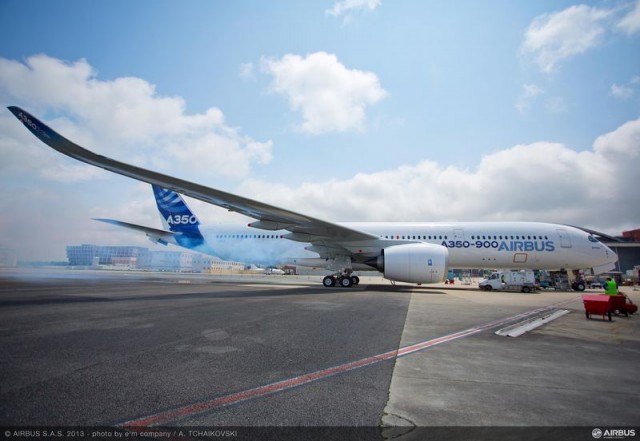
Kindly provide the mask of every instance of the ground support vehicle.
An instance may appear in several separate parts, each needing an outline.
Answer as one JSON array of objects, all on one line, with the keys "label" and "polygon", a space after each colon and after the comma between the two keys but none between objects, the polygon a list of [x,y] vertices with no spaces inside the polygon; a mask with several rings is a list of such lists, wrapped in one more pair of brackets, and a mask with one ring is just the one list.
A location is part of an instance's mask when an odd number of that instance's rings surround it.
[{"label": "ground support vehicle", "polygon": [[534,271],[529,270],[523,270],[519,271],[501,271],[493,272],[490,276],[479,283],[480,288],[488,291],[493,290],[518,291],[527,293],[539,289],[536,284]]}]

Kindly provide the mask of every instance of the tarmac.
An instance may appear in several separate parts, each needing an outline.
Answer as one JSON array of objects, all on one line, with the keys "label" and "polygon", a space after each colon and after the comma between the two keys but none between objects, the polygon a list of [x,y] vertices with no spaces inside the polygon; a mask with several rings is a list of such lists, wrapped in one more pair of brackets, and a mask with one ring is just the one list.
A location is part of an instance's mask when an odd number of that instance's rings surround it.
[{"label": "tarmac", "polygon": [[[499,336],[492,332],[486,332],[397,359],[390,387],[390,395],[382,420],[389,436],[405,435],[400,439],[422,439],[426,430],[412,430],[416,428],[453,427],[466,429],[448,434],[474,433],[478,427],[491,428],[519,427],[523,429],[505,433],[521,435],[554,435],[592,440],[591,431],[597,428],[636,428],[640,425],[640,383],[637,376],[640,363],[640,322],[637,316],[623,317],[614,316],[611,322],[594,317],[587,321],[579,293],[543,291],[530,294],[445,290],[445,295],[434,299],[434,294],[413,290],[400,347],[409,345],[430,335],[444,335],[456,329],[491,320],[496,314],[507,316],[528,308],[532,309],[561,302],[569,314],[516,338]],[[636,304],[640,297],[632,288],[622,288]],[[548,428],[559,428],[557,432],[548,432]]]},{"label": "tarmac", "polygon": [[[529,294],[479,291],[472,286],[394,286],[380,278],[363,277],[360,285],[350,289],[322,287],[320,277],[282,276],[218,276],[91,271],[41,271],[3,270],[0,274],[0,377],[0,425],[15,439],[22,439],[13,428],[58,427],[118,429],[127,434],[139,434],[142,428],[231,428],[235,439],[594,439],[593,431],[602,430],[602,439],[633,439],[640,428],[640,384],[637,377],[640,364],[640,324],[637,314],[606,321],[598,317],[586,320],[579,292],[542,291]],[[516,338],[496,335],[497,330],[559,308],[570,313]],[[212,439],[202,432],[173,432],[173,438]],[[635,303],[640,303],[640,292],[622,288]]]}]

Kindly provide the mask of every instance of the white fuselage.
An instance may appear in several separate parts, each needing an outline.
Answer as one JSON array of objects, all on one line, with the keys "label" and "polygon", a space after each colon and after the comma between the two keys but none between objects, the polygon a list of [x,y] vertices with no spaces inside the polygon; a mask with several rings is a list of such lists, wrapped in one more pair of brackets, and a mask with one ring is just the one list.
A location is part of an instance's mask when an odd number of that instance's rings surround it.
[{"label": "white fuselage", "polygon": [[[356,255],[360,254],[364,257],[380,254],[384,248],[396,245],[420,242],[444,246],[448,249],[450,268],[501,268],[555,270],[564,269],[611,268],[617,260],[616,254],[588,233],[573,227],[555,224],[528,222],[455,222],[451,223],[340,223],[346,227],[376,235],[379,239],[347,244],[350,251]],[[268,264],[292,262],[307,266],[321,266],[318,252],[309,251],[310,244],[285,239],[289,232],[284,230],[269,231],[238,225],[223,225],[203,232],[209,249],[204,251],[226,260]]]}]

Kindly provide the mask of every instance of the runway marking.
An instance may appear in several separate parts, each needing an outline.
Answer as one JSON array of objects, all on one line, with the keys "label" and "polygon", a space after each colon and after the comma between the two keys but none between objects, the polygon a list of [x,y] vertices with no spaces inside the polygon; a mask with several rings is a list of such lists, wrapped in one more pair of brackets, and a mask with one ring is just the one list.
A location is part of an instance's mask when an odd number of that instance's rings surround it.
[{"label": "runway marking", "polygon": [[576,300],[576,298],[567,300],[512,316],[492,321],[461,331],[401,348],[358,360],[296,377],[291,378],[205,401],[180,407],[128,421],[119,426],[129,430],[138,430],[170,422],[190,416],[275,393],[300,386],[343,373],[369,366],[388,360],[404,356],[462,338],[477,334],[484,331],[561,306]]},{"label": "runway marking", "polygon": [[306,288],[312,285],[305,285],[283,284],[279,284],[275,283],[271,284],[261,283],[251,283],[247,284],[241,284],[235,285],[240,287],[261,288],[265,289],[282,288]]}]

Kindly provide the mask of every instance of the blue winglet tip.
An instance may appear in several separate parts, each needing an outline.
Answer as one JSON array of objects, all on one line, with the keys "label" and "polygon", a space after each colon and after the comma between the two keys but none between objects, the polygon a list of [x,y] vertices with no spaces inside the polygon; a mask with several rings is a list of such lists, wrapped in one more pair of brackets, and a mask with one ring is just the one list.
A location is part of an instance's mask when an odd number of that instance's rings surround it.
[{"label": "blue winglet tip", "polygon": [[16,106],[8,106],[7,108],[12,112],[17,119],[21,122],[36,136],[49,145],[49,140],[53,140],[55,138],[60,138],[60,136],[55,132],[31,114]]}]

